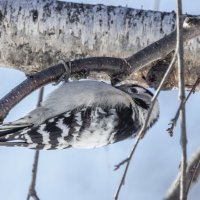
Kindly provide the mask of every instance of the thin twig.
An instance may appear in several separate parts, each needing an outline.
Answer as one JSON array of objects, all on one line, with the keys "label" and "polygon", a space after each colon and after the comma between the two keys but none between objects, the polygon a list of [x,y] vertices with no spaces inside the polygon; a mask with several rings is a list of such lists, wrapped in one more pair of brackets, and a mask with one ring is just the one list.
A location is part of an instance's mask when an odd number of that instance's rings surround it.
[{"label": "thin twig", "polygon": [[[28,193],[27,198],[27,200],[30,200],[31,196],[34,200],[39,200],[39,197],[37,196],[36,189],[36,180],[38,168],[39,154],[39,150],[37,150],[36,149],[33,163],[32,172],[32,178]],[[40,89],[37,105],[37,107],[41,106],[41,104],[43,97],[44,92],[44,88],[43,87]]]},{"label": "thin twig", "polygon": [[[172,33],[157,41],[145,48],[128,58],[123,59],[119,58],[104,57],[100,57],[88,58],[66,62],[66,65],[71,65],[71,75],[74,75],[84,73],[88,73],[91,71],[97,71],[95,72],[103,71],[109,74],[110,76],[115,77],[119,76],[122,80],[121,74],[125,77],[130,74],[142,68],[152,62],[156,60],[161,59],[167,55],[175,49],[176,43],[176,31],[172,32]],[[59,64],[44,70],[33,75],[20,84],[4,97],[0,101],[0,122],[4,120],[4,119],[12,108],[24,98],[32,92],[37,89],[45,85],[50,83],[55,82],[65,73],[65,68],[63,64]],[[184,22],[185,25],[183,34],[185,42],[192,38],[200,34],[200,19],[195,17],[187,17]]]},{"label": "thin twig", "polygon": [[39,197],[37,195],[36,190],[35,186],[36,188],[36,179],[38,166],[39,156],[39,150],[37,150],[36,149],[33,163],[32,174],[32,178],[28,193],[27,198],[27,200],[30,200],[31,196],[34,200],[39,200]]},{"label": "thin twig", "polygon": [[192,183],[196,182],[197,179],[199,175],[200,163],[200,158],[197,162],[196,166],[195,164],[194,166],[191,170],[191,174],[192,174],[191,178],[189,179],[189,183],[187,187],[186,194],[188,195],[189,190],[191,187]]},{"label": "thin twig", "polygon": [[165,81],[168,77],[174,65],[176,59],[177,51],[175,51],[173,58],[162,80],[153,97],[151,101],[151,105],[148,113],[147,116],[146,120],[142,128],[139,133],[137,138],[136,141],[131,149],[129,156],[125,159],[115,166],[115,170],[119,169],[122,165],[126,164],[125,169],[123,174],[116,192],[114,196],[115,200],[117,200],[119,196],[119,194],[123,184],[125,183],[125,180],[129,165],[133,155],[139,143],[140,139],[142,139],[146,131],[148,122],[151,115],[151,113],[156,102],[158,96]]},{"label": "thin twig", "polygon": [[[192,185],[193,184],[196,182],[200,174],[200,149],[198,149],[194,155],[192,157],[188,163],[186,174],[186,182],[187,194]],[[166,196],[165,196],[164,200],[175,200],[179,199],[180,193],[180,185],[181,173],[181,169],[173,183],[171,185],[168,191]]]},{"label": "thin twig", "polygon": [[192,87],[192,89],[191,89],[183,103],[180,103],[179,107],[176,112],[175,116],[172,120],[171,118],[171,122],[168,124],[171,125],[167,130],[170,136],[173,136],[173,132],[174,128],[176,125],[177,121],[179,117],[180,111],[183,105],[186,104],[186,103],[193,92],[194,94],[196,89],[196,88],[200,82],[200,76],[199,76]]},{"label": "thin twig", "polygon": [[44,87],[42,87],[39,92],[38,98],[37,107],[40,107],[43,100],[44,92]]},{"label": "thin twig", "polygon": [[184,59],[183,39],[183,30],[182,25],[183,27],[183,22],[182,17],[183,19],[182,12],[182,0],[177,0],[177,46],[178,50],[177,55],[178,63],[178,67],[179,87],[179,98],[180,104],[182,104],[180,111],[180,119],[181,135],[181,139],[180,139],[182,155],[181,168],[181,175],[180,194],[180,200],[185,200],[187,199],[186,188],[186,179],[187,159],[187,143],[186,124],[186,120],[185,103],[184,105],[185,97],[185,86],[184,67],[184,62],[183,57]]}]

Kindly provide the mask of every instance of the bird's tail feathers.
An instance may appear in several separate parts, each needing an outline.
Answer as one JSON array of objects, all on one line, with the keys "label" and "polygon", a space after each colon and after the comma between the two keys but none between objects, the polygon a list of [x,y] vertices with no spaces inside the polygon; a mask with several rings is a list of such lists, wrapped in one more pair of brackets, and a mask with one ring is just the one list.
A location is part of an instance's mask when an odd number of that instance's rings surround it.
[{"label": "bird's tail feathers", "polygon": [[19,133],[20,132],[24,129],[26,129],[31,126],[33,125],[29,123],[23,123],[23,121],[18,120],[16,121],[4,124],[3,123],[0,127],[0,142],[11,141],[11,140],[15,140],[16,137]]},{"label": "bird's tail feathers", "polygon": [[32,125],[32,123],[28,121],[29,116],[25,116],[25,117],[19,119],[12,122],[2,124],[1,126],[0,124],[0,132],[5,130],[9,130],[17,128],[24,128]]},{"label": "bird's tail feathers", "polygon": [[9,131],[7,130],[13,131],[11,130],[15,131],[15,129],[22,129],[26,127],[29,127],[31,124],[26,123],[28,124],[18,124],[8,123],[6,124],[2,124],[0,127],[0,135],[1,137],[1,133],[5,131]]},{"label": "bird's tail feathers", "polygon": [[[31,137],[27,135],[33,125],[31,124],[25,124],[21,123],[17,124],[16,121],[15,122],[4,124],[0,126],[0,148],[1,146],[6,147],[26,147],[31,149],[35,149],[39,150],[44,149],[57,149],[57,146],[53,146],[49,144],[37,143],[33,143],[35,142],[31,141]],[[65,146],[62,148],[69,148],[69,145]],[[36,136],[37,138],[37,133]]]},{"label": "bird's tail feathers", "polygon": [[23,128],[31,126],[32,124],[24,122],[24,121],[20,119],[18,120],[17,120],[13,122],[7,123],[0,125],[0,136],[1,134],[1,133],[8,130],[12,130],[15,131],[15,129],[23,129]]},{"label": "bird's tail feathers", "polygon": [[22,147],[28,147],[29,144],[27,143],[25,139],[21,133],[26,130],[29,129],[30,124],[22,124],[12,123],[8,123],[0,126],[0,146],[9,147],[17,147],[15,146]]}]

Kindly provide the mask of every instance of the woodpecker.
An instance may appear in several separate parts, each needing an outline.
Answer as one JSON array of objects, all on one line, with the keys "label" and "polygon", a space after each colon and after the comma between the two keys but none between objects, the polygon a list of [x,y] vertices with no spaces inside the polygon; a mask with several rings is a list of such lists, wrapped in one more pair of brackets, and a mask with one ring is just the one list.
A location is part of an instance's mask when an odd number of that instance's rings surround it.
[{"label": "woodpecker", "polygon": [[[61,86],[53,91],[42,104],[41,107],[36,108],[24,117],[12,122],[0,126],[0,145],[26,147],[33,149],[63,149],[71,147],[76,148],[95,148],[118,142],[128,138],[135,137],[138,133],[144,124],[151,104],[152,92],[141,86],[133,84],[125,84],[117,86],[113,86],[103,82],[87,80],[88,81],[76,81],[63,83]],[[159,116],[159,109],[158,102],[156,102],[148,123],[148,128],[150,128],[157,120]]]}]

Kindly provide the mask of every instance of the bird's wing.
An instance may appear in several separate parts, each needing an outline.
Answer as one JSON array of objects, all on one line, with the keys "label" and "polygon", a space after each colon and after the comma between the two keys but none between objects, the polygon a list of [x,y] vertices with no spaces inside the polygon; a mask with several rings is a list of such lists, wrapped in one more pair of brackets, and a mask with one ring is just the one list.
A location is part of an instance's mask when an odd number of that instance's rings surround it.
[{"label": "bird's wing", "polygon": [[24,117],[9,124],[8,125],[8,129],[11,125],[16,126],[24,126],[31,125],[38,126],[46,120],[57,116],[65,112],[74,110],[81,107],[92,107],[97,106],[102,107],[114,107],[118,106],[124,107],[134,103],[129,95],[122,91],[108,84],[100,82],[94,81],[75,81],[73,82],[64,84],[52,92],[43,103],[41,107],[35,109],[28,114]]},{"label": "bird's wing", "polygon": [[131,107],[125,107],[105,108],[93,106],[94,107],[80,107],[71,111],[66,112],[59,115],[55,117],[48,119],[43,123],[35,127],[28,127],[21,130],[15,128],[13,133],[11,130],[0,133],[0,142],[12,143],[14,145],[27,147],[37,149],[61,149],[70,147],[85,148],[91,148],[103,146],[118,141],[122,140],[130,136],[135,131],[137,127],[134,123],[132,119],[132,112],[133,112]]}]

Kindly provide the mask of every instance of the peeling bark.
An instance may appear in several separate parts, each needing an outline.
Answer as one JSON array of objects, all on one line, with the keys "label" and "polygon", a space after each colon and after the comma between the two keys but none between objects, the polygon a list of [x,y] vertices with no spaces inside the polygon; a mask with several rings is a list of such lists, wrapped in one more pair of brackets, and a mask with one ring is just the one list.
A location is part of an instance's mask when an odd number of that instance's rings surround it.
[{"label": "peeling bark", "polygon": [[[9,67],[21,70],[29,75],[42,70],[57,63],[62,59],[67,61],[85,57],[102,56],[107,56],[124,58],[129,56],[157,40],[172,32],[175,28],[175,12],[170,13],[138,10],[129,8],[99,5],[80,4],[56,1],[56,0],[47,1],[43,0],[0,0],[0,66]],[[185,44],[186,84],[190,87],[200,73],[200,61],[199,57],[200,47],[200,38],[196,37]],[[140,84],[148,86],[155,87],[160,76],[157,76],[158,68],[149,72],[149,68],[145,68],[131,76],[130,79]],[[177,86],[177,78],[174,72],[166,85],[171,87],[166,89]],[[164,67],[160,67],[158,72],[163,73]],[[100,73],[101,78],[107,78]]]}]

